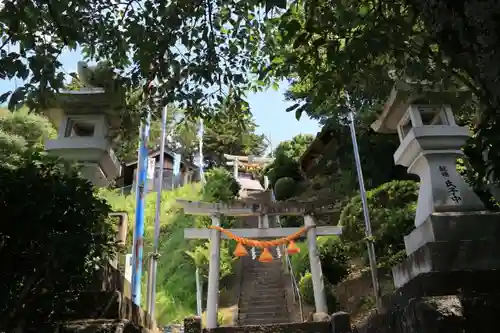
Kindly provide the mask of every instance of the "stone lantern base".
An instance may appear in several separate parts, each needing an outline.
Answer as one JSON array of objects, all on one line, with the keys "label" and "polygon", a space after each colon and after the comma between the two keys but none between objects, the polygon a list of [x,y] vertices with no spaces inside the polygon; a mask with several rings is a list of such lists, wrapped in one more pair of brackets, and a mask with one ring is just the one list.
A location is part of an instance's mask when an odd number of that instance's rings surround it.
[{"label": "stone lantern base", "polygon": [[408,256],[404,262],[393,268],[393,275],[395,286],[399,288],[420,275],[435,272],[446,272],[466,270],[471,271],[479,271],[495,269],[500,269],[500,214],[489,212],[479,212],[461,213],[453,212],[451,213],[434,213],[422,224],[405,237],[405,245]]},{"label": "stone lantern base", "polygon": [[391,332],[396,333],[482,333],[490,332],[497,323],[500,310],[500,213],[480,212],[454,213],[434,213],[426,221],[404,238],[408,256],[405,261],[393,268],[393,275],[396,291],[392,294],[383,297],[383,310],[356,330],[361,333]]}]

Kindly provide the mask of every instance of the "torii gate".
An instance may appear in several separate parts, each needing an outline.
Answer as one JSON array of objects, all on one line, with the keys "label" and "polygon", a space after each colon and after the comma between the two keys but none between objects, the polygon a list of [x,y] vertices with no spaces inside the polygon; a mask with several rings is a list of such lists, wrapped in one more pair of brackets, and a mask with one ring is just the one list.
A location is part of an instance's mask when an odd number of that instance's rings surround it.
[{"label": "torii gate", "polygon": [[227,160],[226,165],[233,166],[233,175],[235,179],[238,179],[239,173],[239,167],[241,166],[253,164],[258,165],[263,167],[273,162],[274,158],[259,157],[253,156],[243,156],[224,154],[225,159]]},{"label": "torii gate", "polygon": [[[220,215],[236,217],[278,215],[304,215],[304,225],[308,228],[307,233],[310,267],[312,277],[316,312],[328,312],[324,288],[323,277],[320,260],[316,245],[316,236],[341,235],[341,228],[337,226],[316,226],[314,219],[310,213],[312,211],[325,214],[334,211],[326,209],[314,209],[312,204],[275,204],[263,205],[259,204],[249,205],[236,203],[231,205],[206,203],[183,200],[177,200],[183,209],[185,214],[211,216],[212,226],[220,227]],[[220,269],[220,245],[221,231],[214,229],[185,228],[184,233],[185,239],[210,239],[211,244],[210,249],[207,300],[207,307],[206,328],[211,329],[217,327],[218,298]],[[227,230],[240,237],[256,239],[264,239],[285,237],[291,234],[298,232],[301,228],[239,228]]]}]

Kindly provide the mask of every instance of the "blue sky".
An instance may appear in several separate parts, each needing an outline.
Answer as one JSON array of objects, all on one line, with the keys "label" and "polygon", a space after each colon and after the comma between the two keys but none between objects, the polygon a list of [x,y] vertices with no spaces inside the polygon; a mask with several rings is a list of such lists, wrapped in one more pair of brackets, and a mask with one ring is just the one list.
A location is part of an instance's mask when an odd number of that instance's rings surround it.
[{"label": "blue sky", "polygon": [[[274,148],[280,141],[287,140],[300,133],[306,133],[315,135],[320,129],[319,124],[303,115],[300,121],[296,121],[294,112],[288,113],[284,110],[292,104],[284,101],[284,93],[288,86],[286,82],[282,82],[278,91],[271,89],[265,92],[248,94],[249,102],[253,114],[259,127],[258,132],[270,137]],[[83,58],[78,51],[72,52],[67,51],[62,53],[59,59],[63,65],[65,72],[70,73],[76,71],[76,63]],[[16,82],[5,80],[0,80],[0,94],[13,89]]]}]

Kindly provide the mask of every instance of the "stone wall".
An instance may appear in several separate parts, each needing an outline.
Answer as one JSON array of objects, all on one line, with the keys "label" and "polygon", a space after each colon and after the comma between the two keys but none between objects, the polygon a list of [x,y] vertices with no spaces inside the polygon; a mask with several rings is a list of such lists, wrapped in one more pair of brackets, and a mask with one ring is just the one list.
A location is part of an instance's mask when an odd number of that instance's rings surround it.
[{"label": "stone wall", "polygon": [[489,333],[495,331],[500,311],[500,271],[492,270],[488,271],[460,271],[422,274],[413,279],[394,293],[384,298],[384,308],[381,314],[377,314],[368,319],[365,323],[355,328],[353,332],[362,333]]},{"label": "stone wall", "polygon": [[[51,314],[51,322],[46,324],[46,329],[42,329],[41,326],[27,330],[23,333],[36,333],[44,331],[67,333],[117,332],[143,333],[157,330],[155,321],[143,309],[132,302],[130,296],[130,287],[119,270],[107,263],[96,275],[96,280],[89,290],[82,292],[77,298],[67,297],[64,302],[60,312]],[[48,293],[46,297],[52,297]],[[42,316],[46,318],[47,314]]]},{"label": "stone wall", "polygon": [[488,333],[496,331],[495,328],[498,322],[498,315],[500,312],[500,294],[469,297],[447,296],[421,297],[423,298],[413,299],[405,306],[400,308],[396,308],[386,313],[376,315],[371,318],[362,326],[355,328],[354,332],[359,333]]}]

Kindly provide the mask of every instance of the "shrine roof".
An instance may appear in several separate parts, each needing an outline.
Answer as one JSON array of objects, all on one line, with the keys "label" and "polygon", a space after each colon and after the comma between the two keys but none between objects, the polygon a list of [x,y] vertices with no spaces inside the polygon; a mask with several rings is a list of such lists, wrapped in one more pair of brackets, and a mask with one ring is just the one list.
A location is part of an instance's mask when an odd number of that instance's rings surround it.
[{"label": "shrine roof", "polygon": [[313,141],[299,159],[300,168],[303,174],[308,178],[312,178],[321,172],[328,159],[326,155],[331,156],[336,153],[338,146],[336,138],[338,132],[328,126],[324,126]]}]

